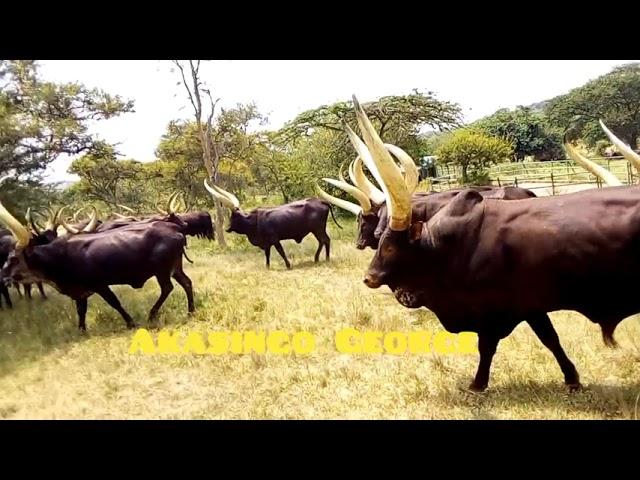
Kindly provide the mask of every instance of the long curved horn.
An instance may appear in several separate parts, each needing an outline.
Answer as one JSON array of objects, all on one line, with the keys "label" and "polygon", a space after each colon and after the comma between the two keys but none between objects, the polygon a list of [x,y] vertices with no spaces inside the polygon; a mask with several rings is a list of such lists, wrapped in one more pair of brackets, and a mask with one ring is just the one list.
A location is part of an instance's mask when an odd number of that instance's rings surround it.
[{"label": "long curved horn", "polygon": [[380,205],[385,202],[385,194],[372,183],[366,176],[363,169],[363,163],[362,159],[359,155],[350,166],[349,173],[352,183],[365,193],[375,204]]},{"label": "long curved horn", "polygon": [[31,207],[29,207],[25,215],[25,219],[28,225],[30,224],[33,230],[38,236],[42,235],[42,232],[33,219],[31,213]]},{"label": "long curved horn", "polygon": [[58,209],[54,212],[50,207],[46,207],[44,208],[48,211],[49,215],[45,223],[45,230],[51,230],[51,231],[55,230],[58,226],[58,217],[61,209]]},{"label": "long curved horn", "polygon": [[74,223],[78,221],[79,214],[84,210],[88,208],[88,206],[86,205],[77,210],[76,211],[73,216]]},{"label": "long curved horn", "polygon": [[167,202],[167,210],[168,214],[172,214],[176,213],[174,203],[176,198],[179,194],[179,192],[174,192],[169,198]]},{"label": "long curved horn", "polygon": [[[362,212],[362,208],[355,204],[345,200],[340,199],[329,194],[322,190],[319,185],[316,184],[316,188],[319,196],[328,202],[337,206],[352,213],[356,216]],[[322,179],[327,181],[332,179]]]},{"label": "long curved horn", "polygon": [[82,233],[92,233],[96,229],[98,225],[97,212],[96,208],[92,205],[91,208],[93,211],[91,215],[89,223],[86,225],[82,231]]},{"label": "long curved horn", "polygon": [[220,194],[226,197],[232,204],[234,209],[235,209],[239,208],[240,204],[238,199],[234,195],[229,192],[226,191],[220,187],[214,184],[211,186]]},{"label": "long curved horn", "polygon": [[371,203],[369,199],[362,191],[355,187],[343,181],[336,180],[331,178],[323,178],[323,180],[343,190],[348,193],[356,199],[360,205],[360,206],[364,214],[370,211],[372,207]]},{"label": "long curved horn", "polygon": [[347,183],[345,178],[343,174],[343,169],[346,163],[346,159],[341,165],[338,172],[338,176],[339,180],[345,183]]},{"label": "long curved horn", "polygon": [[77,234],[81,231],[72,226],[67,223],[64,218],[63,212],[67,207],[68,206],[63,206],[58,213],[58,218],[61,224],[67,232],[73,234]]},{"label": "long curved horn", "polygon": [[137,213],[131,208],[121,204],[117,204],[118,207],[126,211],[128,211],[133,214]]},{"label": "long curved horn", "polygon": [[399,231],[407,230],[410,224],[411,216],[411,193],[398,167],[362,108],[354,94],[353,99],[357,121],[365,143],[371,153],[370,157],[373,161],[371,166],[367,162],[367,158],[363,156],[364,161],[372,172],[377,171],[379,177],[384,180],[380,184],[386,190],[388,214],[390,219],[389,226],[392,230]]},{"label": "long curved horn", "polygon": [[585,157],[578,152],[577,149],[567,142],[565,142],[564,146],[569,155],[574,161],[582,166],[587,170],[601,179],[606,184],[609,186],[620,186],[624,184],[611,172]]},{"label": "long curved horn", "polygon": [[636,170],[640,173],[640,157],[630,146],[626,144],[612,133],[605,125],[602,120],[599,120],[600,125],[613,144],[620,150],[625,158],[634,166]]},{"label": "long curved horn", "polygon": [[234,210],[234,206],[233,204],[229,198],[221,194],[208,185],[207,181],[208,180],[204,179],[204,184],[205,188],[214,198],[220,202],[225,206],[230,209]]},{"label": "long curved horn", "polygon": [[[174,213],[178,213],[179,204],[181,196],[183,200],[184,200],[182,192],[178,191],[173,195],[169,205],[169,212]],[[186,206],[186,202],[184,202],[185,204]]]},{"label": "long curved horn", "polygon": [[410,193],[413,194],[418,186],[419,180],[419,172],[411,156],[399,147],[392,144],[384,144],[387,150],[399,160],[403,167],[405,172],[404,176],[407,187]]},{"label": "long curved horn", "polygon": [[353,146],[364,163],[372,174],[376,181],[382,188],[386,201],[386,186],[379,173],[375,165],[372,155],[367,146],[345,122],[344,128]]},{"label": "long curved horn", "polygon": [[168,215],[168,212],[160,207],[160,201],[159,201],[157,202],[156,203],[156,210],[160,213],[164,215]]},{"label": "long curved horn", "polygon": [[[16,240],[16,248],[23,248],[28,245],[33,235],[14,217],[12,216],[0,202],[0,221],[2,221],[12,233]],[[0,182],[1,183],[8,177],[4,177]]]}]

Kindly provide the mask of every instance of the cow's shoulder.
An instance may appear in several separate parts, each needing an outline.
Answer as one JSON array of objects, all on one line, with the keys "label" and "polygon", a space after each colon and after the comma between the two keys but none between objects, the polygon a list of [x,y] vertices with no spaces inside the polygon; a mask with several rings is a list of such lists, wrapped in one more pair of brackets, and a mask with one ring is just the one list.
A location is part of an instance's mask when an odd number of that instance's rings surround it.
[{"label": "cow's shoulder", "polygon": [[471,189],[465,189],[455,196],[431,218],[425,222],[415,222],[411,227],[411,238],[412,242],[419,240],[421,246],[430,248],[442,246],[452,242],[461,236],[472,233],[481,220],[484,197],[478,191]]}]

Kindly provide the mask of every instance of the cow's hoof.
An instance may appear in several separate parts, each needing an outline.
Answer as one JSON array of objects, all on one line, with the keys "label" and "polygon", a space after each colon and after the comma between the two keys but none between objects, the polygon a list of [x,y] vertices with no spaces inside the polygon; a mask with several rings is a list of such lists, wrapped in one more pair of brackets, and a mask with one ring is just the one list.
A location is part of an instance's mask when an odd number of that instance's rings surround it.
[{"label": "cow's hoof", "polygon": [[570,393],[580,391],[583,387],[580,382],[575,382],[577,383],[567,383],[566,385]]},{"label": "cow's hoof", "polygon": [[474,393],[482,393],[487,390],[487,385],[485,384],[476,384],[476,382],[473,382],[469,385],[468,390]]}]

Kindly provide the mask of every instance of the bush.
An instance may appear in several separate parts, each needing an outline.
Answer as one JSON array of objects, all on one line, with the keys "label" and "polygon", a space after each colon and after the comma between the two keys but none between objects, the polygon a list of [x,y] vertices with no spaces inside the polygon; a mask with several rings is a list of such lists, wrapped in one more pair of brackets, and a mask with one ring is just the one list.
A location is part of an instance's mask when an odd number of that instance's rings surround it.
[{"label": "bush", "polygon": [[490,136],[479,131],[468,129],[461,129],[454,132],[438,149],[437,154],[442,163],[452,162],[460,167],[462,171],[461,183],[465,184],[481,182],[486,183],[488,179],[487,168],[492,164],[507,160],[513,153],[513,146],[508,142],[502,139]]}]

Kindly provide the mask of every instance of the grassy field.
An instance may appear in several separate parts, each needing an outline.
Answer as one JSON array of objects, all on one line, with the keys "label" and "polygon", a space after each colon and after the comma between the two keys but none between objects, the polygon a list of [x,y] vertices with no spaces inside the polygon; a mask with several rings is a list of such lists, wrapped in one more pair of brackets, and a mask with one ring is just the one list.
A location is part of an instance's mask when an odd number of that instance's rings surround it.
[{"label": "grassy field", "polygon": [[[161,312],[160,326],[179,333],[221,331],[311,331],[318,343],[310,355],[245,354],[203,355],[146,355],[128,353],[135,331],[126,330],[121,317],[96,295],[90,299],[86,335],[78,333],[76,315],[72,300],[52,292],[48,301],[41,301],[37,293],[32,303],[16,299],[14,311],[0,311],[0,418],[106,419],[127,418],[170,419],[385,419],[635,419],[640,395],[640,323],[636,317],[625,320],[615,332],[621,348],[609,350],[602,343],[599,328],[576,313],[560,312],[551,316],[562,343],[580,373],[585,389],[572,395],[566,391],[556,362],[524,322],[500,345],[494,360],[490,388],[482,395],[465,391],[475,372],[478,354],[340,354],[333,343],[335,334],[346,327],[363,331],[443,331],[435,316],[427,310],[408,310],[399,305],[386,287],[374,291],[363,286],[362,277],[373,251],[358,251],[353,245],[355,226],[342,218],[342,232],[329,221],[332,240],[332,260],[312,263],[317,243],[310,235],[301,245],[286,241],[283,245],[294,267],[288,272],[274,250],[271,271],[265,269],[263,253],[236,236],[228,236],[231,246],[224,253],[211,243],[190,240],[189,254],[196,264],[187,266],[187,273],[194,281],[197,312],[190,318],[186,313],[186,296],[177,284]],[[153,279],[141,291],[119,286],[114,289],[141,327],[147,328],[146,315],[160,292]],[[159,330],[149,330],[155,340]]]}]

